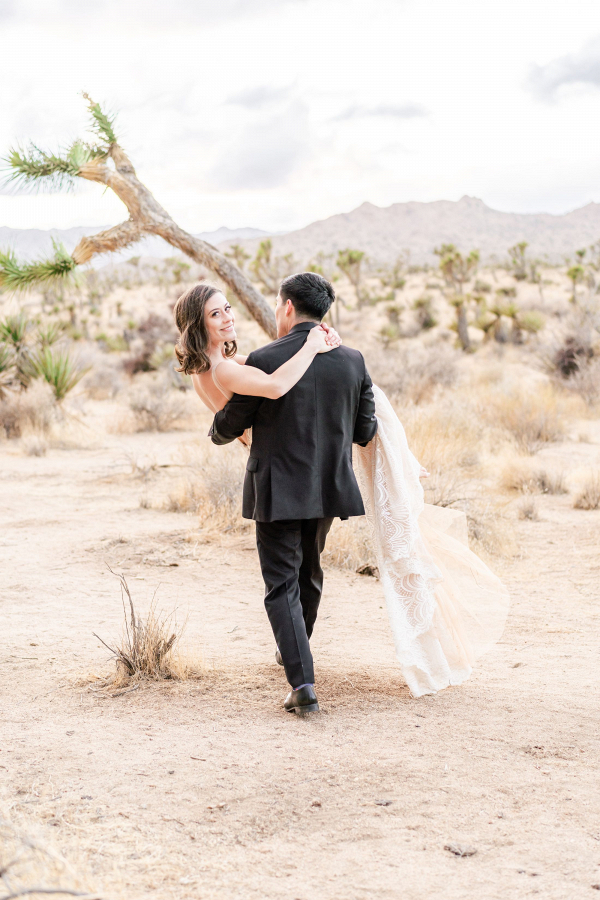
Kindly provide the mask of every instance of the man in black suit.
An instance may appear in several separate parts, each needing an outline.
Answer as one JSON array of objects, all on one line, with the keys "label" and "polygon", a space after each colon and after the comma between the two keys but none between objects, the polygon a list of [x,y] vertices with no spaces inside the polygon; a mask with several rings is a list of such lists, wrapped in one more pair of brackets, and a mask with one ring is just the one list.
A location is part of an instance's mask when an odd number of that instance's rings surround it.
[{"label": "man in black suit", "polygon": [[[211,435],[215,444],[228,444],[252,426],[252,441],[243,490],[243,517],[255,520],[258,551],[266,590],[265,605],[278,647],[277,660],[283,665],[292,690],[283,704],[288,711],[311,712],[319,709],[314,687],[313,661],[309,644],[322,592],[323,576],[320,559],[333,518],[364,515],[363,503],[352,467],[352,442],[365,446],[375,435],[377,428],[372,383],[360,352],[343,346],[317,356],[301,379],[288,393],[276,400],[235,394],[214,419]],[[307,272],[290,276],[282,282],[276,305],[278,340],[248,355],[247,363],[271,374],[302,347],[309,331],[320,323],[336,297],[331,284],[319,274]]]}]

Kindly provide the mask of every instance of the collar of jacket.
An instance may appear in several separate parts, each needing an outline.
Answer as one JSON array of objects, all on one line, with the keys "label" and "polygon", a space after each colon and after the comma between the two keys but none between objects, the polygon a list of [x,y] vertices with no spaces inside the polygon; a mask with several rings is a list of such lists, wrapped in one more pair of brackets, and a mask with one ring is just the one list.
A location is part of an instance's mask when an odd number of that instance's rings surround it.
[{"label": "collar of jacket", "polygon": [[315,327],[321,323],[314,321],[302,321],[293,326],[288,333],[289,335],[293,332],[300,331],[308,331]]}]

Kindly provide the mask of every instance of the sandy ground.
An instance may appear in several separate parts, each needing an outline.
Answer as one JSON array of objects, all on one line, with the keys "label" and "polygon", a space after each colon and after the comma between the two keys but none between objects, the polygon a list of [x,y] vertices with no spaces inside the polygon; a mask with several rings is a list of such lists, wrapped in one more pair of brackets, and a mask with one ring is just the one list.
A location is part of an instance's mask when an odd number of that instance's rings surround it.
[{"label": "sandy ground", "polygon": [[[160,465],[172,462],[185,435],[175,434],[110,436],[90,450],[50,450],[45,458],[25,457],[11,444],[0,445],[0,556],[2,563],[2,632],[0,777],[2,806],[25,828],[37,828],[75,863],[102,897],[248,898],[286,900],[361,900],[365,898],[521,898],[537,893],[549,899],[595,896],[592,885],[600,883],[600,801],[598,755],[600,513],[572,510],[572,495],[539,498],[540,521],[517,522],[520,557],[495,566],[512,591],[513,607],[504,637],[466,685],[417,701],[410,698],[396,667],[378,581],[330,569],[313,644],[322,714],[304,721],[282,711],[286,682],[273,657],[273,642],[262,604],[262,583],[251,536],[204,543],[194,536],[194,518],[144,507],[171,470],[160,470],[146,482],[132,474],[130,458],[152,452]],[[135,599],[144,607],[158,587],[158,605],[187,619],[186,646],[204,663],[205,675],[189,682],[152,685],[108,700],[77,683],[83,676],[107,670],[107,654],[91,631],[110,641],[121,629],[119,586],[106,564],[126,573]],[[539,454],[574,466],[598,463],[598,444],[563,443]],[[450,842],[475,847],[476,855],[459,859],[443,848]]]}]

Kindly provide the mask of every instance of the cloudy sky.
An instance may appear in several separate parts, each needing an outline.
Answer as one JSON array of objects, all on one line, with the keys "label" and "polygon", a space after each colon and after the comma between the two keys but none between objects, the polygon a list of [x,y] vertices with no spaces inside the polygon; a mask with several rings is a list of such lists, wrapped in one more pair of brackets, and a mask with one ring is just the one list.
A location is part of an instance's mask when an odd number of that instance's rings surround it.
[{"label": "cloudy sky", "polygon": [[[0,149],[31,139],[40,146],[56,149],[85,132],[86,120],[82,89],[118,113],[118,132],[141,177],[180,224],[193,231],[250,225],[270,230],[289,230],[368,201],[384,206],[398,201],[452,199],[470,194],[501,210],[563,212],[600,199],[600,7],[597,0],[293,0],[55,0],[0,0],[1,56]],[[0,225],[43,228],[111,224],[125,217],[120,201],[90,184],[72,194],[16,194],[0,189]]]}]

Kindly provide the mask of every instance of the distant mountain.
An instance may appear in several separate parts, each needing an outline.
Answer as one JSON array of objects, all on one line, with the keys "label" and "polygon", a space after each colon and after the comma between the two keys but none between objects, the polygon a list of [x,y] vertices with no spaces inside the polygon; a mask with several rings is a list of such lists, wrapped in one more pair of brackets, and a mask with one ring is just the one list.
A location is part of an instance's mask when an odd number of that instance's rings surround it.
[{"label": "distant mountain", "polygon": [[[348,247],[365,251],[373,261],[393,262],[404,249],[410,250],[412,261],[418,263],[435,261],[433,249],[443,243],[454,243],[463,251],[479,249],[482,259],[505,258],[507,249],[518,242],[528,241],[528,254],[559,263],[579,249],[600,240],[600,204],[592,203],[565,215],[504,213],[491,209],[481,200],[469,196],[457,201],[413,202],[399,203],[383,208],[367,203],[348,213],[335,215],[313,223],[302,229],[272,237],[276,254],[292,253],[300,266],[304,266],[319,253],[336,254],[338,250]],[[258,245],[258,240],[244,241],[247,250],[253,253]]]},{"label": "distant mountain", "polygon": [[[33,229],[13,229],[6,227],[0,227],[0,250],[13,249],[19,259],[32,259],[52,253],[52,239],[63,243],[68,252],[72,251],[82,237],[96,233],[110,226],[81,226],[62,230],[58,229],[45,230]],[[175,255],[178,251],[159,237],[149,236],[121,252],[97,258],[95,264],[102,265],[121,262],[135,256],[163,258]],[[259,229],[247,227],[236,229],[221,227],[215,231],[197,234],[196,236],[214,245],[225,242],[232,242],[266,237],[268,233]]]}]

